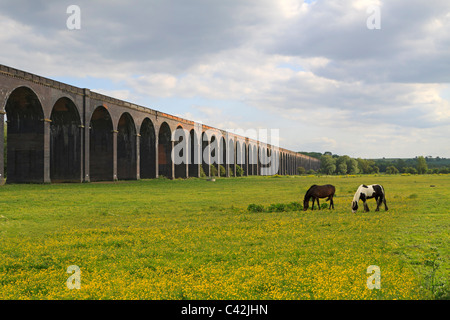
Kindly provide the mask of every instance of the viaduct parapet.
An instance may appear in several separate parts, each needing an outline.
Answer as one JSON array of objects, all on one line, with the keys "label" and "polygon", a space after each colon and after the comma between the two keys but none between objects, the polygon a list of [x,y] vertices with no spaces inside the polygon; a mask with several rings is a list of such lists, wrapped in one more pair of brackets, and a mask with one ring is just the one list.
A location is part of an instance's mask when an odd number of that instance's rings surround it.
[{"label": "viaduct parapet", "polygon": [[[84,88],[76,87],[6,66],[0,64],[0,183],[36,183],[129,180],[155,178],[162,176],[172,179],[177,178],[200,177],[202,168],[207,176],[211,176],[211,164],[219,169],[222,165],[225,169],[224,176],[235,176],[239,166],[245,175],[262,175],[266,174],[295,175],[298,167],[317,170],[320,166],[320,160],[251,138],[181,118],[97,93]],[[7,146],[6,155],[4,146],[5,118],[7,130]],[[173,155],[176,151],[183,161],[175,161]],[[185,148],[179,148],[181,142]]]}]

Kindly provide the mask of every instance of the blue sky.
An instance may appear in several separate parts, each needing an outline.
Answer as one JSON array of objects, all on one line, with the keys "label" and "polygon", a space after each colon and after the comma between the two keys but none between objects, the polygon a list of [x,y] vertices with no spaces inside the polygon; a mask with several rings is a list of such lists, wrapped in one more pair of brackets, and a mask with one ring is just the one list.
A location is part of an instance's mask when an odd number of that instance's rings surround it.
[{"label": "blue sky", "polygon": [[[372,0],[312,1],[294,0],[276,1],[272,0],[226,1],[216,2],[203,0],[129,1],[77,1],[81,14],[81,30],[68,30],[66,24],[69,2],[50,0],[5,0],[0,3],[0,44],[0,63],[175,115],[223,129],[280,129],[280,147],[298,151],[324,151],[364,158],[431,156],[450,157],[450,58],[450,2],[443,0],[406,0],[390,1]],[[380,8],[381,30],[368,30],[366,23],[368,17],[367,8],[374,5]]]}]

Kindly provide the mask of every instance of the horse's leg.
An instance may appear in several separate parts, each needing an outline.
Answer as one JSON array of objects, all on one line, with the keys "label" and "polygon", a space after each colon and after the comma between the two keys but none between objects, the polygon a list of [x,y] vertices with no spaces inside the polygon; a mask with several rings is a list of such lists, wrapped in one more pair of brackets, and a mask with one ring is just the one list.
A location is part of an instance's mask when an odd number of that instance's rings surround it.
[{"label": "horse's leg", "polygon": [[379,211],[379,207],[381,203],[381,198],[380,198],[376,196],[375,198],[377,206],[377,207],[375,211]]},{"label": "horse's leg", "polygon": [[318,210],[322,209],[320,207],[319,201],[319,198],[317,196],[316,200],[317,198]]},{"label": "horse's leg", "polygon": [[385,208],[385,211],[389,210],[388,209],[386,202],[386,200],[384,196],[383,195],[383,200]]},{"label": "horse's leg", "polygon": [[364,208],[364,212],[369,212],[370,211],[366,201],[365,199],[363,203]]},{"label": "horse's leg", "polygon": [[330,203],[330,210],[332,206],[334,210],[334,205],[333,196],[331,196]]}]

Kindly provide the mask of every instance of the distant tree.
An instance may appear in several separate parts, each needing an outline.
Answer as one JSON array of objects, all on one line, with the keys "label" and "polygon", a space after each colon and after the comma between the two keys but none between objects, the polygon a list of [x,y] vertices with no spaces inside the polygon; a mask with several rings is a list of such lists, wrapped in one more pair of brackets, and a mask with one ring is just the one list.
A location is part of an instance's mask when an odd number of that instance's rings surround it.
[{"label": "distant tree", "polygon": [[408,167],[404,168],[404,171],[405,173],[416,174],[418,173],[417,169],[413,167]]},{"label": "distant tree", "polygon": [[343,175],[347,173],[347,166],[346,162],[342,162],[337,165],[337,172],[338,174],[342,174]]},{"label": "distant tree", "polygon": [[417,159],[417,163],[416,168],[418,173],[421,174],[425,174],[427,172],[428,168],[426,160],[423,156],[419,156]]},{"label": "distant tree", "polygon": [[356,159],[351,158],[347,163],[347,173],[350,174],[357,174],[359,172],[358,163]]},{"label": "distant tree", "polygon": [[404,168],[407,166],[405,160],[401,159],[397,159],[395,162],[395,166],[400,172],[404,172]]},{"label": "distant tree", "polygon": [[321,172],[327,174],[334,174],[336,170],[336,161],[332,156],[327,154],[328,155],[323,155],[320,160],[321,160]]},{"label": "distant tree", "polygon": [[336,168],[337,174],[347,174],[347,161],[350,160],[350,157],[346,155],[342,156],[338,156],[336,159]]},{"label": "distant tree", "polygon": [[398,174],[399,172],[399,170],[394,166],[388,166],[386,169],[386,173],[389,174]]},{"label": "distant tree", "polygon": [[450,173],[450,168],[444,167],[443,167],[439,169],[439,173],[441,173],[445,174]]},{"label": "distant tree", "polygon": [[366,171],[368,170],[368,166],[367,161],[361,158],[357,158],[356,160],[357,160],[359,171],[363,173],[367,173]]},{"label": "distant tree", "polygon": [[358,158],[357,159],[359,171],[365,174],[376,173],[380,172],[379,171],[379,169],[376,165],[375,167],[375,162],[376,161]]},{"label": "distant tree", "polygon": [[306,169],[304,167],[300,166],[297,168],[297,171],[300,176],[301,175],[305,174],[306,173]]},{"label": "distant tree", "polygon": [[316,152],[307,152],[301,151],[297,153],[305,155],[315,158],[320,159],[320,158],[322,155],[322,153]]}]

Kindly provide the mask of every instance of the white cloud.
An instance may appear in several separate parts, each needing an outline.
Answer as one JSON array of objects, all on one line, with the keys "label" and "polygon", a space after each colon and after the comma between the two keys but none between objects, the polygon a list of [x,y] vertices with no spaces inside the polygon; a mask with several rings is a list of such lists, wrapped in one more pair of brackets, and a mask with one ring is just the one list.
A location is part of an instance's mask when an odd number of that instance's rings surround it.
[{"label": "white cloud", "polygon": [[[99,92],[140,104],[158,101],[160,111],[166,111],[164,103],[170,100],[173,113],[204,119],[204,123],[223,128],[250,126],[281,129],[280,141],[287,147],[299,150],[319,148],[335,148],[334,153],[392,156],[403,155],[414,156],[420,146],[427,154],[442,149],[442,156],[450,156],[450,150],[441,146],[446,142],[450,124],[450,95],[447,87],[450,82],[450,3],[444,0],[360,1],[314,1],[310,3],[299,0],[273,1],[269,0],[245,2],[234,0],[213,3],[200,0],[186,1],[79,1],[82,17],[82,30],[67,31],[65,4],[59,1],[35,1],[31,6],[22,1],[6,1],[0,3],[0,45],[0,61],[4,64],[48,77],[92,77],[121,83],[125,87],[116,89],[97,87]],[[381,5],[382,30],[367,30],[367,7],[371,5]]]}]

